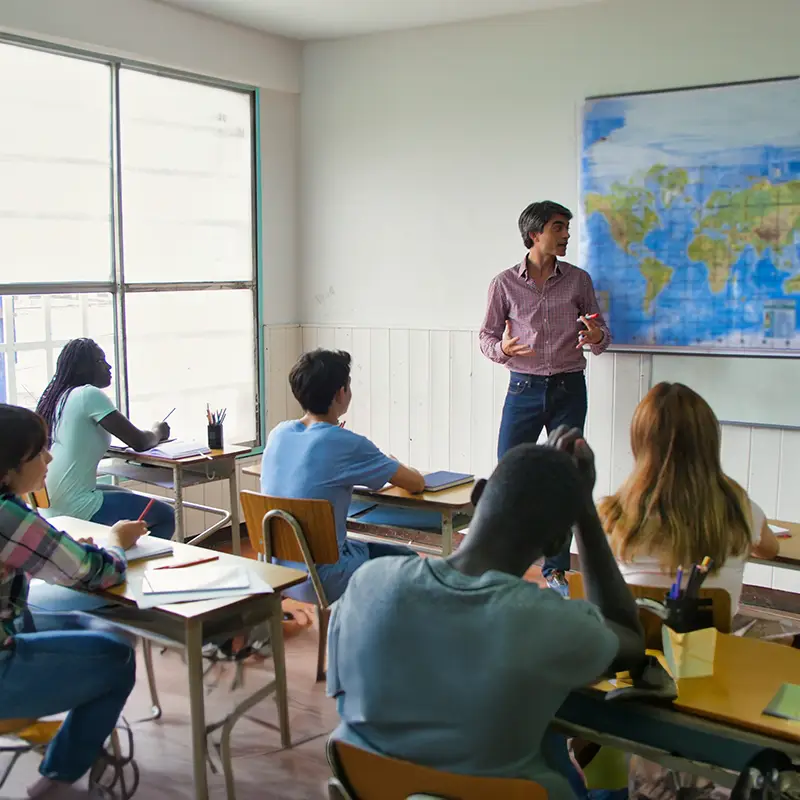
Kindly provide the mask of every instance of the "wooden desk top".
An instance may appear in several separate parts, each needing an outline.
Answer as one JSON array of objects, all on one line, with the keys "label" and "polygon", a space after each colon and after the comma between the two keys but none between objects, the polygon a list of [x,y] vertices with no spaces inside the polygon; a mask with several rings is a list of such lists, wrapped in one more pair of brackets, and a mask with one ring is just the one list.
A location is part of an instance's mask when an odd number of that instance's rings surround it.
[{"label": "wooden desk top", "polygon": [[235,445],[226,445],[223,449],[213,450],[206,454],[177,459],[160,457],[151,454],[109,449],[106,454],[106,458],[115,458],[140,463],[171,467],[177,464],[182,465],[199,465],[220,459],[234,458],[251,452],[251,447]]},{"label": "wooden desk top", "polygon": [[[438,509],[457,510],[471,508],[471,497],[474,481],[453,488],[436,492],[425,492],[421,494],[412,494],[398,487],[392,487],[373,490],[362,487],[358,487],[354,490],[354,494],[379,500],[387,505],[408,506],[418,507],[424,509]],[[261,464],[253,464],[242,467],[242,473],[257,477],[261,476]]]},{"label": "wooden desk top", "polygon": [[779,565],[783,562],[792,564],[796,566],[800,566],[800,524],[792,522],[777,520],[768,520],[769,524],[788,529],[791,535],[789,539],[779,539],[780,550],[777,558],[773,561],[765,561],[762,563]]},{"label": "wooden desk top", "polygon": [[[307,577],[305,572],[194,546],[172,542],[174,555],[156,559],[138,561],[129,565],[126,583],[102,593],[110,598],[136,606],[135,595],[130,585],[141,584],[143,574],[148,565],[156,563],[160,566],[172,563],[180,563],[207,556],[212,552],[219,555],[220,564],[242,566],[268,583],[276,593],[303,582]],[[241,602],[250,596],[242,596],[157,606],[158,610],[183,619],[194,619]],[[97,536],[99,528],[106,532],[110,527],[65,516],[52,517],[49,522],[55,527],[70,534],[74,538]]]},{"label": "wooden desk top", "polygon": [[[800,650],[763,640],[718,633],[715,657],[714,675],[707,677],[681,679],[677,680],[678,696],[673,705],[675,709],[751,731],[800,744],[800,723],[769,716],[762,713],[783,684],[800,682]],[[607,681],[602,681],[594,687],[601,691],[609,691],[613,686]],[[665,668],[668,668],[662,653],[654,652]]]}]

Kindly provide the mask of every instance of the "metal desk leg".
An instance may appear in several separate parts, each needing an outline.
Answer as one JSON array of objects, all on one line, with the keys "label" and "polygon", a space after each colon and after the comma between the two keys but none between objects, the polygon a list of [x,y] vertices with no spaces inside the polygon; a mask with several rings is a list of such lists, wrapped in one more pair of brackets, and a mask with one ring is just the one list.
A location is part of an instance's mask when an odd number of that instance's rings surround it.
[{"label": "metal desk leg", "polygon": [[453,512],[448,510],[442,512],[442,523],[441,527],[442,541],[442,555],[447,556],[451,554],[453,549]]},{"label": "metal desk leg", "polygon": [[280,594],[272,595],[273,604],[270,616],[271,644],[276,685],[275,689],[282,748],[287,748],[291,746],[291,741],[288,702],[288,693],[282,623],[283,617]]},{"label": "metal desk leg", "polygon": [[184,543],[185,537],[183,509],[183,497],[182,474],[181,468],[176,464],[173,467],[174,505],[176,528],[174,540],[180,543]]},{"label": "metal desk leg", "polygon": [[196,800],[209,800],[206,768],[207,743],[205,725],[202,649],[202,626],[200,622],[187,621],[186,638],[186,653],[188,672],[193,768],[195,795]]},{"label": "metal desk leg", "polygon": [[229,480],[231,524],[232,550],[234,555],[240,555],[240,532],[239,509],[239,500],[238,483],[235,458]]}]

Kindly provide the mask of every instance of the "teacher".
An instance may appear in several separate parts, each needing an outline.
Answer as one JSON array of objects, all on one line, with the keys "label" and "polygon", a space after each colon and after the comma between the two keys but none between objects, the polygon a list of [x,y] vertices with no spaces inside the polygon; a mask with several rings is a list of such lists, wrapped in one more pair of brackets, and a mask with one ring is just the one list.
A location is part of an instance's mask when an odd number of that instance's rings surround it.
[{"label": "teacher", "polygon": [[[498,440],[498,458],[518,444],[538,441],[543,428],[549,433],[562,424],[583,430],[587,411],[584,346],[588,346],[596,356],[605,351],[611,342],[610,332],[600,312],[591,278],[587,272],[562,260],[570,237],[571,211],[555,202],[545,201],[531,204],[519,216],[519,229],[527,254],[521,263],[503,271],[491,281],[488,297],[488,305],[479,336],[481,350],[485,356],[509,369],[510,379],[503,410]],[[545,558],[542,571],[549,587],[567,596],[568,590],[565,574],[570,564],[570,539],[562,551]]]}]

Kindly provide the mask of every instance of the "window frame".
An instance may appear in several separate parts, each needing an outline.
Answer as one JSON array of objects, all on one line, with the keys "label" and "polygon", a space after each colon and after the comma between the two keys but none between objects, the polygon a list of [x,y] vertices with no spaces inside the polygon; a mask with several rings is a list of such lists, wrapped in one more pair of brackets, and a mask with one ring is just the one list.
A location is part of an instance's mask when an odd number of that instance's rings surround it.
[{"label": "window frame", "polygon": [[[265,379],[263,316],[262,247],[263,243],[261,217],[262,201],[261,189],[260,92],[258,87],[69,46],[50,43],[12,34],[0,33],[0,46],[11,45],[101,64],[109,68],[109,85],[111,94],[109,128],[110,163],[111,273],[110,281],[77,281],[13,282],[0,279],[0,296],[106,293],[112,296],[115,358],[115,389],[120,409],[127,415],[130,409],[128,385],[126,295],[140,293],[212,291],[236,289],[251,291],[253,311],[253,341],[255,438],[250,456],[264,450],[266,428]],[[120,109],[120,74],[123,69],[238,92],[249,97],[251,131],[251,167],[252,272],[249,280],[171,282],[159,283],[127,281],[125,276],[124,227]],[[18,351],[35,349],[29,342],[18,348],[17,343],[4,336],[0,338],[0,358]],[[54,342],[51,328],[46,328],[43,344],[49,368],[53,359]],[[14,387],[14,380],[6,373],[6,388]],[[3,314],[3,323],[9,331],[9,323]]]}]

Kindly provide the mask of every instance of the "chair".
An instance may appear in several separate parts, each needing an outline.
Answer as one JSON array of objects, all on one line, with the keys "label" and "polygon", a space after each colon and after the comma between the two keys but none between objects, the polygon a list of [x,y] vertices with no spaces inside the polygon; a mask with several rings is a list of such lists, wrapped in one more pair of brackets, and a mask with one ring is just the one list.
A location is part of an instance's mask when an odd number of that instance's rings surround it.
[{"label": "chair", "polygon": [[[712,602],[713,623],[715,628],[722,633],[730,633],[732,621],[730,594],[723,588],[700,588],[699,597],[704,598],[710,598]],[[651,649],[662,650],[662,620],[652,613],[640,607],[640,619],[644,628],[647,647]],[[628,585],[635,599],[651,599],[659,602],[663,602],[667,589],[661,587]],[[581,573],[571,572],[567,574],[570,596],[574,599],[585,599],[585,594],[583,581]]]},{"label": "chair", "polygon": [[328,781],[329,800],[406,800],[428,798],[450,800],[546,800],[547,792],[541,785],[522,779],[479,777],[445,772],[370,752],[340,741],[328,740],[327,755],[334,777]]},{"label": "chair", "polygon": [[340,560],[332,505],[328,501],[318,500],[271,497],[244,489],[240,494],[248,535],[253,548],[265,561],[270,562],[272,558],[305,563],[317,600],[316,604],[319,630],[318,658],[316,680],[321,681],[325,679],[325,660],[330,606],[317,569],[317,564],[332,564]]}]

